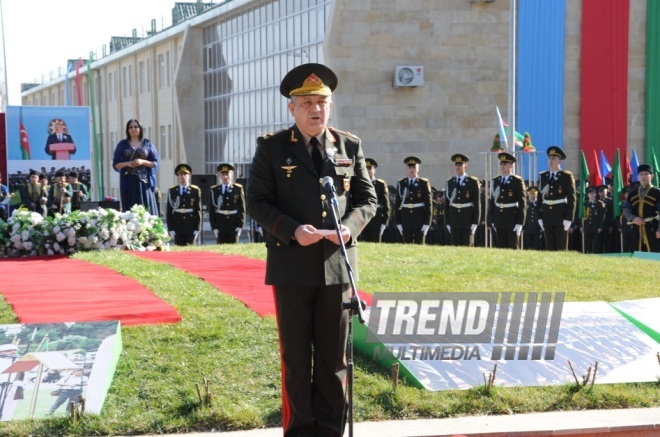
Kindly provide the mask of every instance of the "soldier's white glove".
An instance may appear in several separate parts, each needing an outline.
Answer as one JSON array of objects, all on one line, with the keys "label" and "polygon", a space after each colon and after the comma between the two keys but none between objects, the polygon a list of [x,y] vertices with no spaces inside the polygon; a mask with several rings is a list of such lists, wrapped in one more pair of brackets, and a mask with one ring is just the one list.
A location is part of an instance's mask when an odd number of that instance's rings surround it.
[{"label": "soldier's white glove", "polygon": [[544,227],[543,220],[541,219],[539,219],[538,222],[541,229],[541,231],[545,232],[544,231]]},{"label": "soldier's white glove", "polygon": [[237,236],[240,236],[241,234],[242,228],[238,227],[237,226],[236,231]]},{"label": "soldier's white glove", "polygon": [[219,234],[219,230],[217,229],[213,229],[213,232],[217,240]]},{"label": "soldier's white glove", "polygon": [[260,233],[263,238],[263,229],[264,228],[260,227],[258,229],[259,235]]},{"label": "soldier's white glove", "polygon": [[400,234],[403,234],[403,230],[402,225],[397,225],[397,229],[399,230]]},{"label": "soldier's white glove", "polygon": [[199,232],[200,231],[195,230],[193,233],[194,239],[197,239]]},{"label": "soldier's white glove", "polygon": [[428,231],[429,227],[429,225],[425,224],[422,227],[422,231],[424,235],[426,235]]},{"label": "soldier's white glove", "polygon": [[520,236],[520,235],[522,231],[522,225],[520,224],[518,224],[514,226],[514,232],[518,235],[516,236]]},{"label": "soldier's white glove", "polygon": [[175,231],[170,231],[169,234],[172,239],[176,238],[175,237]]},{"label": "soldier's white glove", "polygon": [[477,225],[476,224],[472,224],[471,227],[471,234],[473,234],[474,235],[477,229]]},{"label": "soldier's white glove", "polygon": [[568,231],[571,226],[572,222],[568,220],[563,220],[563,226],[565,231]]},{"label": "soldier's white glove", "polygon": [[386,227],[384,224],[381,224],[380,231],[380,236],[382,236]]},{"label": "soldier's white glove", "polygon": [[451,233],[451,227],[450,225],[446,225],[446,227],[449,233]]}]

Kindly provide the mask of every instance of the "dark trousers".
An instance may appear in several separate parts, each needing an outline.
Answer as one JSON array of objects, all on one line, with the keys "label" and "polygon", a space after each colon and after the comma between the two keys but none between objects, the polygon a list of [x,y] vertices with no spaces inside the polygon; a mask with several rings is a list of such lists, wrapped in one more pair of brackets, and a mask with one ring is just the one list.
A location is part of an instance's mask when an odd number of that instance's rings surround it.
[{"label": "dark trousers", "polygon": [[512,228],[508,227],[496,227],[497,248],[504,248],[519,249],[519,239],[518,235],[514,232]]},{"label": "dark trousers", "polygon": [[469,246],[470,240],[471,232],[470,228],[458,228],[451,226],[450,232],[451,244],[454,246]]},{"label": "dark trousers", "polygon": [[218,235],[216,242],[218,244],[235,244],[239,242],[239,237],[236,231],[232,232],[224,232],[220,231]]},{"label": "dark trousers", "polygon": [[598,254],[603,253],[602,250],[603,246],[601,237],[603,233],[599,233],[597,230],[591,231],[586,231],[586,229],[583,233],[584,237],[584,253],[591,253]]},{"label": "dark trousers", "polygon": [[543,245],[542,234],[539,232],[530,233],[525,231],[524,235],[523,248],[533,250],[541,250],[544,248]]},{"label": "dark trousers", "polygon": [[546,225],[545,228],[544,234],[546,245],[546,250],[553,251],[567,251],[568,236],[568,232],[564,230],[562,223],[558,225]]},{"label": "dark trousers", "polygon": [[373,218],[369,223],[363,230],[359,236],[359,240],[367,242],[381,242],[380,229],[381,225],[380,221]]},{"label": "dark trousers", "polygon": [[192,245],[194,242],[194,234],[181,234],[177,232],[176,231],[174,241],[175,245],[180,246]]},{"label": "dark trousers", "polygon": [[348,333],[348,314],[341,306],[342,302],[349,300],[350,286],[346,284],[327,286],[274,286],[281,359],[282,383],[282,416],[284,436],[342,436],[345,427],[347,406],[346,399],[346,345]]},{"label": "dark trousers", "polygon": [[646,224],[643,226],[633,225],[633,251],[660,252],[660,239],[656,239],[655,232],[651,224]]},{"label": "dark trousers", "polygon": [[403,227],[403,242],[405,243],[424,244],[425,236],[421,229],[413,229]]}]

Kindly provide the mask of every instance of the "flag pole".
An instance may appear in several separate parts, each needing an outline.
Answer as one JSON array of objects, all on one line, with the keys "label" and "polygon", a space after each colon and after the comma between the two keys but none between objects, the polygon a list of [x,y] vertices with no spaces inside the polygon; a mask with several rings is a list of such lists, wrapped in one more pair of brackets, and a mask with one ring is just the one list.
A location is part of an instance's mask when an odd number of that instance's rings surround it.
[{"label": "flag pole", "polygon": [[8,77],[7,72],[7,66],[5,37],[4,18],[3,7],[2,0],[0,0],[0,24],[2,27],[2,39],[3,59],[4,81],[5,100],[5,104],[3,110],[4,113],[9,105]]},{"label": "flag pole", "polygon": [[517,0],[510,0],[510,18],[509,41],[509,73],[508,94],[509,98],[507,110],[508,112],[510,142],[508,142],[507,149],[509,144],[511,147],[511,151],[515,151],[516,114],[516,64],[517,48],[516,44],[517,20]]}]

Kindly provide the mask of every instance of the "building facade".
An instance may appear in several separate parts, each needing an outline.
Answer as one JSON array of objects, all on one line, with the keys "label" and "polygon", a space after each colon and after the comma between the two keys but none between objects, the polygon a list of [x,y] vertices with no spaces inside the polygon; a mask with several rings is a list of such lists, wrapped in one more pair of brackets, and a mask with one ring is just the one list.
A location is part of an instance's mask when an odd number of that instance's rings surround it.
[{"label": "building facade", "polygon": [[[176,182],[172,169],[180,162],[190,163],[197,174],[213,174],[218,163],[228,161],[238,166],[237,177],[246,177],[258,136],[283,128],[294,122],[279,91],[280,80],[290,68],[306,62],[322,62],[332,67],[340,78],[330,125],[362,137],[365,153],[379,162],[378,176],[392,184],[405,174],[403,158],[412,154],[422,159],[421,174],[439,188],[454,174],[450,155],[461,152],[471,157],[469,173],[485,180],[494,171],[488,151],[496,131],[495,106],[501,109],[506,120],[510,106],[509,65],[510,1],[424,0],[230,0],[208,7],[188,19],[91,62],[80,71],[83,103],[93,107],[102,173],[102,195],[118,196],[118,176],[110,167],[115,144],[124,136],[126,120],[137,117],[162,156],[158,182],[161,192]],[[559,83],[560,120],[552,120],[559,128],[559,138],[532,137],[539,151],[556,144],[564,148],[568,156],[565,167],[578,173],[581,132],[582,10],[585,2],[556,0],[560,11],[562,73],[550,79]],[[647,0],[626,0],[629,13],[626,102],[626,148],[645,154],[645,62]],[[65,105],[65,89],[74,94],[76,79],[69,74],[34,87],[22,93],[22,105]],[[393,86],[396,66],[422,66],[424,86]],[[524,6],[545,3],[519,0],[519,20]],[[517,73],[524,76],[525,66],[518,62]],[[518,41],[526,43],[526,35],[518,35]],[[538,159],[545,162],[545,155],[539,152]],[[533,98],[517,95],[517,100]]]}]

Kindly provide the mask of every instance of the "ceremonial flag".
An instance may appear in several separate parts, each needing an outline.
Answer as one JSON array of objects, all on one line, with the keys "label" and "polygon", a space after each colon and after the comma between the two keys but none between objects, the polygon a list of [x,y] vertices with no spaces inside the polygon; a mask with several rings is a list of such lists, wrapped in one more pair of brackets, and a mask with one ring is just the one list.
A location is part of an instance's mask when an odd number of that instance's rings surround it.
[{"label": "ceremonial flag", "polygon": [[501,142],[505,143],[505,149],[508,149],[508,145],[507,136],[504,128],[504,124],[501,116],[500,111],[498,106],[496,106],[497,118],[497,123],[499,131],[500,139]]},{"label": "ceremonial flag", "polygon": [[601,149],[600,160],[600,167],[601,173],[603,177],[603,180],[609,176],[611,177],[612,168],[609,163],[603,151]]},{"label": "ceremonial flag", "polygon": [[583,151],[580,151],[581,166],[580,185],[579,207],[578,212],[578,218],[582,219],[584,215],[584,206],[586,194],[586,184],[589,177],[589,170],[587,164],[586,158]]},{"label": "ceremonial flag", "polygon": [[660,179],[660,165],[659,167],[657,156],[654,149],[653,154],[653,163],[654,161],[653,167],[656,179],[656,183],[658,183],[657,180]]},{"label": "ceremonial flag", "polygon": [[623,175],[622,173],[623,178],[623,182],[624,186],[629,184],[631,173],[631,167],[630,163],[626,154],[624,154],[623,157],[625,161],[625,163],[622,169]]},{"label": "ceremonial flag", "polygon": [[596,150],[594,148],[593,152],[594,156],[594,161],[596,170],[594,174],[591,175],[591,177],[590,182],[591,186],[597,187],[603,184],[603,177],[602,177]]},{"label": "ceremonial flag", "polygon": [[31,154],[27,131],[23,123],[22,116],[22,106],[19,113],[19,121],[20,141],[20,145],[22,160],[31,160]]},{"label": "ceremonial flag", "polygon": [[635,150],[633,149],[632,153],[631,164],[631,182],[637,182],[638,180],[637,173],[637,169],[639,165],[639,162],[638,157]]},{"label": "ceremonial flag", "polygon": [[612,176],[613,180],[613,215],[616,220],[621,214],[621,194],[623,190],[623,181],[620,162],[620,151],[618,148],[616,151]]}]

